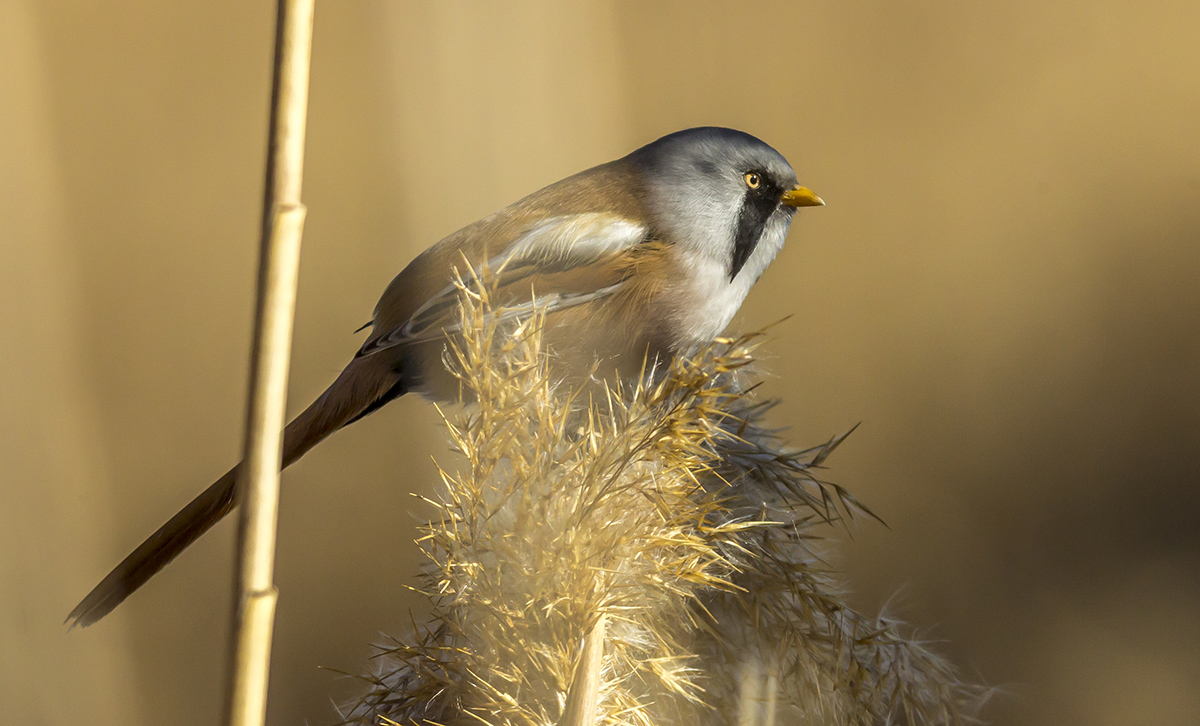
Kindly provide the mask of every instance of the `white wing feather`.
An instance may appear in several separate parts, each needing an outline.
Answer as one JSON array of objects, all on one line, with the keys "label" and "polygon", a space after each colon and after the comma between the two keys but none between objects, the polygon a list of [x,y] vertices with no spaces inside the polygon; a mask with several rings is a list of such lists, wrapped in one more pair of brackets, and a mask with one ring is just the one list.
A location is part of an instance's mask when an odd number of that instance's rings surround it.
[{"label": "white wing feather", "polygon": [[[635,246],[646,238],[648,228],[625,218],[601,213],[586,213],[547,218],[517,238],[499,255],[475,267],[464,279],[480,279],[485,269],[497,273],[505,268],[531,265],[548,271],[561,272],[601,261]],[[365,356],[388,348],[431,340],[458,329],[458,323],[432,326],[456,299],[456,286],[452,282],[422,304],[403,325],[365,344],[358,355]],[[525,314],[539,307],[552,312],[588,302],[613,293],[620,288],[622,282],[595,290],[540,295],[525,303],[498,311],[507,318]]]}]

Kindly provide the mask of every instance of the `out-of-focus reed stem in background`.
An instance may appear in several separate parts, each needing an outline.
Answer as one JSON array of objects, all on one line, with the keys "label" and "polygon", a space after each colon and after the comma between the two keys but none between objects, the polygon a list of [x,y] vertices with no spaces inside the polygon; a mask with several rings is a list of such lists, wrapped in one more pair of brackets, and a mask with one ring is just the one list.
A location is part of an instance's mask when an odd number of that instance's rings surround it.
[{"label": "out-of-focus reed stem in background", "polygon": [[274,614],[277,595],[273,580],[282,438],[301,242],[305,208],[300,201],[307,108],[314,0],[279,0],[256,314],[242,469],[237,492],[240,505],[237,578],[231,635],[225,722],[230,726],[260,726],[264,721]]}]

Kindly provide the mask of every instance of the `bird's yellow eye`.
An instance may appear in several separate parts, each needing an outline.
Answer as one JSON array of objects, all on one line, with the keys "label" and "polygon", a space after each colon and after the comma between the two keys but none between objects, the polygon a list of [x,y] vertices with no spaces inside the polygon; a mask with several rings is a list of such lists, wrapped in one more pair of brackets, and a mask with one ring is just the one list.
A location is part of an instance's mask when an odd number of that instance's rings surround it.
[{"label": "bird's yellow eye", "polygon": [[744,180],[747,186],[751,189],[756,189],[760,187],[761,183],[761,178],[759,174],[754,172],[749,172],[744,175]]}]

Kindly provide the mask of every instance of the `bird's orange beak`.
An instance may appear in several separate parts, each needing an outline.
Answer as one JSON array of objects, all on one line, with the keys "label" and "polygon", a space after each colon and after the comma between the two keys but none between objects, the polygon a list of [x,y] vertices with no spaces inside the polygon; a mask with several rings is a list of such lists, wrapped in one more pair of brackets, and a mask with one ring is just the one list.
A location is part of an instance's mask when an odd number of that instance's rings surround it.
[{"label": "bird's orange beak", "polygon": [[804,187],[797,187],[784,193],[781,199],[782,204],[795,208],[813,206],[824,206],[825,202],[811,191]]}]

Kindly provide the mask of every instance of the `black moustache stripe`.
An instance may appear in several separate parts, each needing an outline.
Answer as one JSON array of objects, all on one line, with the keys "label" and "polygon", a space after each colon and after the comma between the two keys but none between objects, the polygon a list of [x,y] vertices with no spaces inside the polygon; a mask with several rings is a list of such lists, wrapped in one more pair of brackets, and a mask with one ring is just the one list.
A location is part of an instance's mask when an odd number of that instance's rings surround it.
[{"label": "black moustache stripe", "polygon": [[768,183],[756,190],[748,189],[738,213],[735,235],[731,255],[729,279],[732,282],[740,272],[759,243],[767,222],[778,206],[779,198],[777,191]]}]

